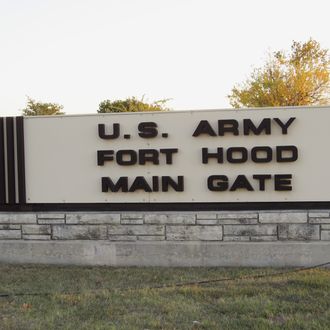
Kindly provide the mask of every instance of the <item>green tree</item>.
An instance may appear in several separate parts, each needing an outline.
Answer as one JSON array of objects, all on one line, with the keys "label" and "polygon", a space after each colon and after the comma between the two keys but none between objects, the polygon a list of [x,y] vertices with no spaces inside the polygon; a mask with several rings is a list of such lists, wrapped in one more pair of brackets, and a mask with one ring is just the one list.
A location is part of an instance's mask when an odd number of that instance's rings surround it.
[{"label": "green tree", "polygon": [[283,51],[278,51],[270,54],[269,59],[263,67],[255,69],[247,80],[241,85],[234,86],[229,97],[230,103],[234,108],[247,107],[288,106],[313,105],[320,105],[329,104],[330,78],[330,58],[327,49],[322,49],[320,45],[317,41],[311,39],[304,43],[293,41],[289,55]]},{"label": "green tree", "polygon": [[127,112],[133,112],[156,111],[167,111],[170,109],[166,105],[168,99],[160,100],[156,101],[152,103],[145,103],[142,97],[141,101],[134,97],[123,100],[118,100],[112,101],[108,100],[102,101],[99,105],[98,113],[104,113]]},{"label": "green tree", "polygon": [[22,111],[23,116],[32,116],[53,115],[61,115],[66,114],[60,110],[64,109],[63,108],[63,106],[55,103],[48,103],[38,102],[33,99],[29,97],[28,96],[27,104],[25,108]]}]

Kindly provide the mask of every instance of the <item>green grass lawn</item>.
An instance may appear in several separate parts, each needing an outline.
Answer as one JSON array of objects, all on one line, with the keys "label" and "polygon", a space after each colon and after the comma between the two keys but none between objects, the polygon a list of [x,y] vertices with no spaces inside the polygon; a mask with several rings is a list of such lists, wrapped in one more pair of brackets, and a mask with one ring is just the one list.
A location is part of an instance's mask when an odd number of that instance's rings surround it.
[{"label": "green grass lawn", "polygon": [[0,264],[0,294],[45,293],[40,295],[11,295],[7,297],[0,297],[0,329],[152,329],[310,329],[330,329],[330,269],[317,269],[271,277],[244,279],[178,287],[152,288],[156,286],[182,282],[208,279],[229,278],[271,273],[282,271],[278,269],[224,268],[122,268],[100,267],[67,267],[30,265],[24,266]]}]

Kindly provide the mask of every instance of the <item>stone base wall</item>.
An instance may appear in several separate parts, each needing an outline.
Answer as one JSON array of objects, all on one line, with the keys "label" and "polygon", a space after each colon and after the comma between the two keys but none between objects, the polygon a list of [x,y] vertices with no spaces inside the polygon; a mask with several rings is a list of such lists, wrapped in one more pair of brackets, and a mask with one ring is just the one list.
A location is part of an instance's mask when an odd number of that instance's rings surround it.
[{"label": "stone base wall", "polygon": [[[131,251],[135,245],[137,251],[139,246],[158,246],[165,250],[175,243],[179,243],[183,246],[187,246],[204,249],[200,256],[206,260],[208,251],[207,246],[217,243],[228,250],[235,243],[239,244],[243,252],[253,244],[253,251],[260,245],[260,253],[262,254],[263,244],[268,243],[267,247],[278,244],[299,242],[304,246],[313,242],[322,244],[322,248],[329,259],[323,262],[330,261],[330,210],[291,211],[207,212],[138,212],[134,213],[90,212],[42,213],[0,213],[0,247],[6,247],[14,262],[18,260],[10,251],[10,244],[20,243],[29,242],[46,241],[54,247],[61,242],[73,242],[93,241],[94,246],[104,242],[113,243],[113,247],[129,243]],[[40,254],[38,258],[26,259],[26,262],[47,262],[47,258],[40,258]],[[157,255],[149,265],[165,265],[157,261]],[[11,262],[10,257],[2,255],[0,261]],[[112,262],[106,263],[106,256],[102,256],[104,264],[115,264]],[[232,265],[239,266],[238,256]],[[84,258],[80,258],[78,263],[84,263]],[[59,259],[58,263],[68,263],[63,261]],[[122,258],[121,265],[126,265]],[[181,255],[176,255],[178,261]],[[182,260],[182,266],[187,264]],[[278,260],[278,256],[272,256]],[[47,245],[43,244],[44,250]],[[208,264],[214,265],[213,261]],[[182,259],[186,257],[183,253]]]},{"label": "stone base wall", "polygon": [[81,213],[77,212],[59,213],[0,213],[0,239],[27,240],[98,240],[121,241],[227,241],[255,242],[270,241],[330,241],[330,210],[324,211],[246,212],[215,212],[167,213],[159,212],[151,213],[147,212],[135,213],[98,213],[88,212]]}]

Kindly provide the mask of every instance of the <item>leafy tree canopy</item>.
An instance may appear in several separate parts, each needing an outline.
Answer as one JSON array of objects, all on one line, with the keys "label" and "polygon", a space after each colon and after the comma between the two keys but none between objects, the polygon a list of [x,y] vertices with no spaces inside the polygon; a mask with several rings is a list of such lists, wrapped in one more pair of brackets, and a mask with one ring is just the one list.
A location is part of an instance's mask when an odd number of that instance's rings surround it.
[{"label": "leafy tree canopy", "polygon": [[23,116],[31,116],[52,115],[61,115],[66,114],[60,110],[64,109],[63,108],[63,106],[55,103],[48,103],[38,102],[33,99],[29,97],[28,96],[27,104],[25,108],[22,111]]},{"label": "leafy tree canopy", "polygon": [[144,102],[143,98],[140,100],[134,97],[123,100],[116,100],[114,101],[106,100],[100,103],[99,106],[98,113],[103,113],[126,112],[131,112],[152,111],[167,111],[170,109],[166,105],[168,99],[160,100],[150,103]]},{"label": "leafy tree canopy", "polygon": [[311,39],[304,43],[293,41],[289,55],[283,51],[279,51],[272,53],[264,66],[253,71],[250,77],[243,84],[235,86],[228,97],[232,106],[236,108],[245,107],[289,106],[312,105],[320,105],[329,104],[330,78],[330,58],[327,49],[322,49],[320,45],[317,41]]}]

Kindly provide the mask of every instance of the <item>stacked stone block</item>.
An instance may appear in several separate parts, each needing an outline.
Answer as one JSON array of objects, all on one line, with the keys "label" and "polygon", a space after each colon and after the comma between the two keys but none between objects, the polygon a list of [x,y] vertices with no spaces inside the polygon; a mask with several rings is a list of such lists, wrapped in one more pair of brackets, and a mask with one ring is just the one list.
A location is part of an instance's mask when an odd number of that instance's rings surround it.
[{"label": "stacked stone block", "polygon": [[127,212],[83,212],[49,213],[0,213],[0,240],[92,240],[125,241],[188,241],[255,242],[294,241],[330,241],[330,210],[293,211],[252,211],[232,212],[228,211],[218,212]]}]

